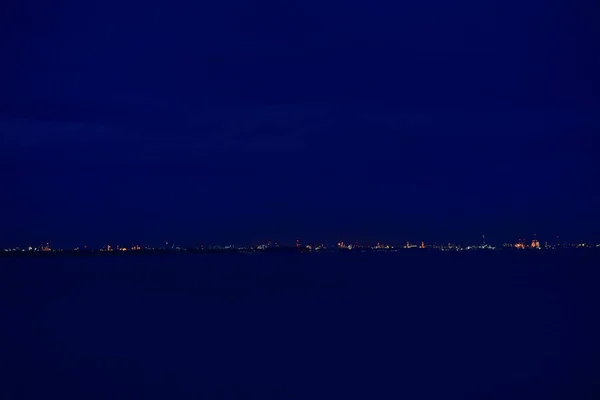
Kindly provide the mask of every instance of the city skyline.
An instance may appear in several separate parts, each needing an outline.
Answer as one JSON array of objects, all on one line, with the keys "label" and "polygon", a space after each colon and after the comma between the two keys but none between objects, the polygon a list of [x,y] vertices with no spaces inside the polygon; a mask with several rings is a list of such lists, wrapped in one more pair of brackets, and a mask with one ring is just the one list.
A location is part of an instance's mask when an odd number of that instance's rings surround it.
[{"label": "city skyline", "polygon": [[362,242],[358,240],[348,241],[343,240],[318,242],[312,241],[303,241],[298,238],[293,242],[281,242],[277,240],[267,240],[261,243],[208,243],[204,244],[176,243],[167,241],[151,244],[146,243],[122,244],[107,243],[103,245],[90,245],[84,244],[73,247],[55,246],[49,241],[41,244],[34,244],[5,247],[0,249],[6,251],[37,251],[46,252],[59,250],[80,251],[135,251],[146,250],[229,249],[244,249],[263,250],[277,248],[298,248],[311,250],[328,249],[398,249],[402,248],[407,249],[415,248],[456,249],[485,248],[493,249],[500,248],[533,249],[576,248],[584,247],[591,248],[600,247],[600,244],[584,240],[575,242],[561,241],[559,237],[549,240],[540,240],[535,233],[530,239],[522,238],[511,241],[496,242],[490,241],[483,235],[478,242],[467,243],[454,241],[440,242],[413,241],[407,240],[403,243],[382,242],[378,241],[374,243]]}]

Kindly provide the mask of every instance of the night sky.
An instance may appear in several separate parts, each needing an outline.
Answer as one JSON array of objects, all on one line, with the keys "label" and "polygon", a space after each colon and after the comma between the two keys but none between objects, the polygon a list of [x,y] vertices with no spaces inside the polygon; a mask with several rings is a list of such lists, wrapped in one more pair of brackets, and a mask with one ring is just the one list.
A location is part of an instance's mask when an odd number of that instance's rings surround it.
[{"label": "night sky", "polygon": [[329,0],[173,2],[139,1],[19,1],[3,3],[0,9],[0,200],[0,247],[48,242],[61,246],[175,242],[188,245],[218,243],[261,243],[267,240],[315,242],[329,240],[400,243],[404,241],[477,242],[482,235],[501,242],[536,235],[542,240],[600,240],[598,132],[600,128],[600,7],[596,1],[380,1]]}]

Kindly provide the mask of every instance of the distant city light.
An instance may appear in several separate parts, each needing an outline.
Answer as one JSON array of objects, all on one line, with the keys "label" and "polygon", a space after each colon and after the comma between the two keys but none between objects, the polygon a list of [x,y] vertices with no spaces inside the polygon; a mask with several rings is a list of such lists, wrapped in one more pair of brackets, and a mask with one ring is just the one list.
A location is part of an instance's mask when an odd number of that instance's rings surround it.
[{"label": "distant city light", "polygon": [[79,245],[66,250],[59,248],[54,248],[47,242],[38,246],[13,247],[1,249],[2,254],[57,253],[74,252],[72,253],[90,254],[98,252],[109,252],[116,254],[127,252],[190,252],[205,253],[214,252],[245,253],[268,252],[287,252],[292,251],[304,253],[309,252],[330,252],[334,251],[355,252],[396,252],[400,249],[414,249],[446,251],[457,251],[510,249],[524,250],[528,249],[543,250],[568,249],[600,249],[600,244],[590,244],[584,241],[576,243],[560,243],[557,235],[555,240],[545,241],[543,246],[535,233],[532,239],[518,239],[515,243],[506,242],[500,247],[487,243],[485,235],[481,236],[483,240],[478,244],[459,245],[450,242],[446,244],[426,244],[424,240],[417,242],[406,241],[405,245],[396,247],[391,244],[377,242],[373,245],[363,244],[359,245],[358,239],[353,242],[356,244],[348,244],[341,240],[336,242],[337,246],[329,247],[325,244],[302,244],[299,238],[289,245],[280,245],[278,241],[269,240],[265,243],[253,245],[220,245],[188,247],[178,245],[164,241],[162,245],[155,246],[134,244],[125,246],[116,245],[114,249],[110,244],[100,248],[94,248],[84,245],[83,250]]}]

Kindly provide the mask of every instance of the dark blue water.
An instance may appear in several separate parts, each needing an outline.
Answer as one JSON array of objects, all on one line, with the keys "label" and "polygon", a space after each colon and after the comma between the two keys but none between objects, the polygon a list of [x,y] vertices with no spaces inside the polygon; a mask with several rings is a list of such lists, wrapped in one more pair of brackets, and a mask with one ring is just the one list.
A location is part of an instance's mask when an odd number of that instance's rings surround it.
[{"label": "dark blue water", "polygon": [[213,255],[150,255],[103,257],[0,258],[0,340],[0,399],[228,398],[289,399],[341,398],[546,399],[600,399],[599,256],[588,252],[552,253],[431,253],[415,252],[393,254]]}]

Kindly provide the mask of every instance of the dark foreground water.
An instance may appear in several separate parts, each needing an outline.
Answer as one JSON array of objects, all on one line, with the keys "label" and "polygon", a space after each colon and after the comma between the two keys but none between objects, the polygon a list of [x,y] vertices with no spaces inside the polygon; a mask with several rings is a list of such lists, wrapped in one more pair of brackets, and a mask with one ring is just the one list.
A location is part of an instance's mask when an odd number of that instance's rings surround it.
[{"label": "dark foreground water", "polygon": [[600,261],[598,254],[583,252],[557,253],[429,253],[417,252],[392,254],[210,255],[20,258],[0,259],[0,399],[167,399],[200,398],[315,399],[319,398],[406,399],[600,399]]}]

